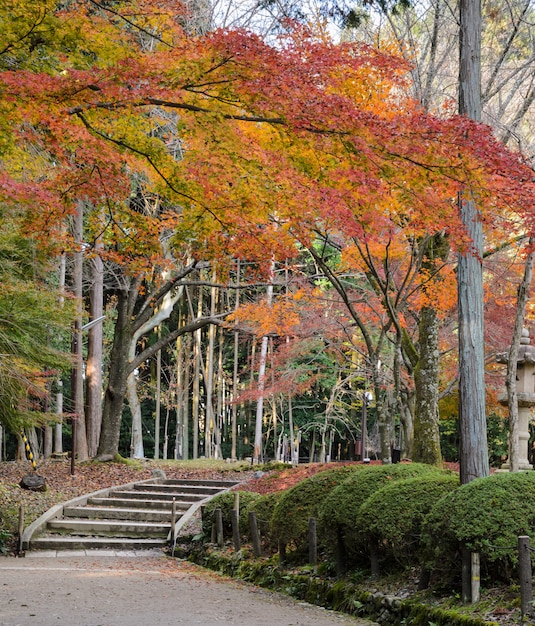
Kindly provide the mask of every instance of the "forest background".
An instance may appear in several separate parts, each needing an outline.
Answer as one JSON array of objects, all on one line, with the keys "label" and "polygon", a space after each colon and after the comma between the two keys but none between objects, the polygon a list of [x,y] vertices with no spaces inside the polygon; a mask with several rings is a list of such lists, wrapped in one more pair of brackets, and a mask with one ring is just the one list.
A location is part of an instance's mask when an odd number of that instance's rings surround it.
[{"label": "forest background", "polygon": [[[371,456],[390,463],[393,453],[435,465],[442,461],[440,430],[453,433],[441,442],[449,460],[458,459],[459,351],[460,324],[456,280],[460,260],[468,258],[477,264],[484,287],[484,383],[476,386],[485,396],[491,459],[498,464],[507,452],[504,412],[496,398],[504,385],[504,369],[494,357],[518,341],[531,279],[533,228],[532,103],[535,96],[533,14],[529,1],[483,3],[481,34],[482,121],[458,114],[460,6],[442,2],[221,2],[0,1],[0,185],[1,189],[0,404],[4,458],[25,453],[20,432],[25,429],[35,455],[51,456],[76,447],[77,459],[151,456],[167,458],[236,457],[320,460]],[[477,220],[485,231],[484,247],[479,251],[461,213],[467,198],[477,201]]]}]

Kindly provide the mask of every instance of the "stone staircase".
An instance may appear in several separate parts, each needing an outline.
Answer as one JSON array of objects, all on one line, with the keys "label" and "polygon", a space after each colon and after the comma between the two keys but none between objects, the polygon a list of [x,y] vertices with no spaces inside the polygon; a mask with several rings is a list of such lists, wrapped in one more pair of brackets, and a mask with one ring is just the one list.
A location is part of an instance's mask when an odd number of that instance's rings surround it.
[{"label": "stone staircase", "polygon": [[173,480],[161,478],[148,480],[102,490],[53,507],[26,529],[21,540],[21,551],[54,550],[58,551],[103,549],[110,550],[142,550],[160,548],[174,542],[184,524],[191,519],[200,506],[216,495],[231,488],[236,482],[221,480]]}]

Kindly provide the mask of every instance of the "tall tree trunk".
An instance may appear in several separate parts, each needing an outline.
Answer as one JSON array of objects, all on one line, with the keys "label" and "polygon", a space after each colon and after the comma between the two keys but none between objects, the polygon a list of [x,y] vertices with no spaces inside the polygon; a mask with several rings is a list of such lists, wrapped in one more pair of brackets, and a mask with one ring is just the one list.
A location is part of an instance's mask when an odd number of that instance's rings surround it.
[{"label": "tall tree trunk", "polygon": [[438,321],[435,309],[428,307],[422,307],[419,326],[419,340],[420,348],[418,362],[414,371],[416,403],[414,425],[414,443],[412,461],[441,466],[442,458],[440,447],[438,401],[439,348],[438,339]]},{"label": "tall tree trunk", "polygon": [[258,374],[258,389],[259,395],[256,408],[255,429],[254,449],[253,458],[253,463],[260,463],[262,456],[262,442],[263,422],[264,410],[263,412],[264,398],[265,374],[268,349],[268,337],[264,336],[262,339],[259,361]]},{"label": "tall tree trunk", "polygon": [[[262,455],[262,437],[263,415],[264,392],[265,380],[265,374],[268,352],[269,338],[265,335],[262,339],[258,371],[258,388],[259,396],[257,402],[255,424],[255,433],[253,459],[253,463],[259,463]],[[273,286],[271,283],[267,289],[267,306],[271,307],[273,295]]]},{"label": "tall tree trunk", "polygon": [[[156,382],[155,405],[155,418],[154,441],[154,459],[158,459],[160,456],[159,448],[160,444],[160,432],[161,410],[161,350],[159,350],[156,355]],[[160,327],[158,327],[158,335],[160,338]]]},{"label": "tall tree trunk", "polygon": [[[59,455],[63,453],[63,380],[59,377],[57,381],[56,402],[56,409],[57,421],[54,427],[54,435],[53,452]],[[66,279],[66,257],[65,253],[62,253],[59,258],[59,268],[58,287],[60,294],[59,301],[59,305],[63,307]]]},{"label": "tall tree trunk", "polygon": [[83,202],[78,202],[77,210],[73,222],[73,236],[78,250],[74,253],[73,266],[73,292],[76,303],[76,315],[73,332],[73,353],[74,363],[72,383],[73,387],[73,392],[72,396],[74,400],[73,423],[74,436],[73,441],[73,448],[75,448],[75,455],[79,460],[84,461],[88,459],[88,450],[85,417],[84,413],[83,350],[82,324],[83,306]]},{"label": "tall tree trunk", "polygon": [[110,357],[110,364],[108,382],[104,397],[102,425],[98,451],[98,456],[115,456],[118,452],[123,405],[126,393],[130,346],[132,335],[131,321],[128,290],[119,290],[117,298],[117,317],[115,325],[114,337]]},{"label": "tall tree trunk", "polygon": [[[231,432],[231,460],[237,460],[237,406],[239,361],[239,332],[235,323],[234,334],[233,372],[232,385]],[[241,278],[240,273],[241,270],[239,258],[236,264],[236,282],[237,286],[235,300],[235,311],[239,310],[240,302],[240,291],[239,287]]]},{"label": "tall tree trunk", "polygon": [[[192,425],[193,433],[193,459],[197,459],[199,452],[200,407],[200,384],[201,372],[202,350],[202,337],[201,328],[195,332],[194,339],[193,389],[192,406],[192,415],[193,421]],[[198,297],[198,315],[202,315],[202,287],[200,287]]]},{"label": "tall tree trunk", "polygon": [[[216,446],[217,432],[218,428],[214,408],[214,385],[215,351],[216,329],[212,325],[208,330],[208,344],[206,356],[206,363],[204,369],[204,380],[206,396],[206,412],[205,435],[205,454],[207,458],[218,458],[218,451]],[[211,291],[210,306],[211,316],[215,315],[217,299],[217,288],[212,286]],[[211,279],[215,282],[215,271]]]},{"label": "tall tree trunk", "polygon": [[141,405],[137,391],[137,384],[135,375],[132,371],[127,378],[127,389],[126,393],[132,419],[131,445],[130,448],[130,457],[134,459],[142,459],[145,457],[144,448],[142,422],[142,414]]},{"label": "tall tree trunk", "polygon": [[[94,457],[97,452],[102,420],[102,371],[103,349],[103,326],[102,321],[91,326],[88,331],[88,342],[86,372],[86,423],[88,452],[90,457]],[[90,310],[90,322],[101,319],[103,315],[103,303],[104,271],[102,259],[97,253],[102,247],[102,243],[97,241],[95,245],[97,254],[91,260]]]},{"label": "tall tree trunk", "polygon": [[[471,243],[471,249],[458,254],[458,275],[459,361],[459,419],[460,441],[460,481],[465,484],[476,478],[489,475],[489,464],[487,442],[485,403],[484,358],[484,302],[482,269],[483,247],[482,225],[471,190],[467,189],[458,197],[461,219]],[[460,0],[459,113],[479,122],[481,115],[481,70],[480,66],[481,44],[481,0]]]}]

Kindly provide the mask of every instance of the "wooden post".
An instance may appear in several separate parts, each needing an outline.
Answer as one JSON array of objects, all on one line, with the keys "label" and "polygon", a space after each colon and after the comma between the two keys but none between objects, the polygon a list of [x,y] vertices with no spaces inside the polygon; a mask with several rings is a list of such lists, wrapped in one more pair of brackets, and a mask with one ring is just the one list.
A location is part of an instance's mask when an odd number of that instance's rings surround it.
[{"label": "wooden post", "polygon": [[219,508],[214,510],[214,516],[216,531],[216,540],[219,547],[223,547],[224,543],[223,532],[223,527],[222,512]]},{"label": "wooden post", "polygon": [[215,544],[217,540],[216,524],[215,519],[215,515],[214,515],[211,526],[211,540],[210,540],[212,544]]},{"label": "wooden post", "polygon": [[19,540],[18,549],[19,554],[23,553],[22,552],[22,540],[24,528],[24,509],[23,505],[19,506],[18,530],[18,536]]},{"label": "wooden post", "polygon": [[471,578],[470,573],[471,563],[471,559],[469,550],[462,546],[461,553],[462,581],[462,589],[461,594],[463,603],[470,603],[471,599]]},{"label": "wooden post", "polygon": [[317,526],[315,518],[310,518],[309,521],[308,534],[309,556],[309,563],[313,565],[317,565]]},{"label": "wooden post", "polygon": [[250,531],[253,545],[253,549],[255,557],[260,557],[262,552],[261,549],[261,543],[260,536],[257,523],[256,512],[250,511],[248,515]]},{"label": "wooden post", "polygon": [[240,534],[239,527],[239,516],[237,511],[234,508],[231,512],[231,522],[232,526],[233,540],[235,551],[239,551],[241,548]]},{"label": "wooden post", "polygon": [[519,569],[521,601],[521,611],[522,619],[527,616],[532,614],[533,606],[532,568],[531,562],[530,541],[528,536],[518,536],[519,560]]},{"label": "wooden post", "polygon": [[234,501],[233,510],[237,511],[238,516],[239,518],[240,502],[240,496],[239,492],[235,492],[234,495]]},{"label": "wooden post", "polygon": [[173,498],[172,502],[171,523],[171,535],[170,533],[172,546],[174,547],[175,536],[176,518],[176,498]]},{"label": "wooden post", "polygon": [[471,602],[475,603],[479,602],[480,598],[480,553],[471,553]]}]

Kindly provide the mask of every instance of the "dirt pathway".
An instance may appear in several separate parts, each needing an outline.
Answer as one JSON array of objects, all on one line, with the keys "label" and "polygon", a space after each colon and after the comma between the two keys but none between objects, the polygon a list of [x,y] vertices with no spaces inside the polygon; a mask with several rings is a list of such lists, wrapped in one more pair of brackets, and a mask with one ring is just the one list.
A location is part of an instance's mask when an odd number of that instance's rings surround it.
[{"label": "dirt pathway", "polygon": [[179,624],[210,626],[371,626],[373,622],[355,619],[290,599],[282,594],[274,593],[223,577],[189,563],[162,556],[138,557],[123,557],[87,556],[66,558],[0,558],[0,626],[175,626]]}]

